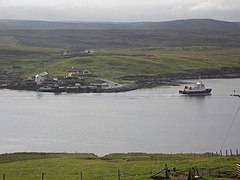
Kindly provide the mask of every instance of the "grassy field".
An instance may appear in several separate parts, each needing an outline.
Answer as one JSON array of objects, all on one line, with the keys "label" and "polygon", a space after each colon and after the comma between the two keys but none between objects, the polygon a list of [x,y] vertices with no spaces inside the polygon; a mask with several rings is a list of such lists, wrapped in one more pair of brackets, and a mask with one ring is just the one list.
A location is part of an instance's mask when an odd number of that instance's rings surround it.
[{"label": "grassy field", "polygon": [[34,75],[45,70],[54,75],[66,75],[68,70],[74,67],[75,69],[82,68],[87,68],[96,73],[97,77],[106,79],[117,80],[121,77],[126,76],[167,76],[173,74],[187,74],[196,75],[200,73],[215,72],[224,72],[224,69],[234,69],[239,71],[240,67],[240,48],[221,47],[209,46],[198,46],[176,47],[156,47],[127,49],[93,49],[97,52],[95,56],[76,57],[68,58],[63,58],[62,53],[65,49],[51,48],[30,47],[21,45],[17,40],[10,37],[2,37],[0,45],[0,68],[9,71],[7,72],[19,73],[25,76]]},{"label": "grassy field", "polygon": [[120,172],[122,180],[149,180],[151,175],[156,173],[163,169],[164,164],[168,164],[169,169],[171,170],[175,167],[177,171],[171,173],[172,180],[173,179],[188,172],[191,167],[196,167],[202,170],[204,179],[231,179],[235,177],[236,173],[235,169],[236,167],[236,163],[240,162],[240,156],[213,156],[206,154],[196,155],[198,154],[173,154],[175,155],[159,154],[131,153],[125,154],[112,154],[101,157],[99,157],[93,154],[65,154],[31,153],[19,153],[15,154],[8,154],[0,155],[0,175],[4,173],[7,180],[27,180],[40,179],[43,172],[46,180],[80,180],[80,172],[82,172],[83,179],[90,180],[96,179],[97,180],[111,180],[118,179],[118,169]]},{"label": "grassy field", "polygon": [[24,76],[32,74],[34,74],[39,71],[38,70],[39,67],[42,67],[42,69],[50,64],[54,63],[53,62],[61,51],[61,49],[51,48],[45,48],[35,47],[23,46],[18,40],[13,37],[3,36],[4,37],[0,37],[0,70],[5,70],[11,73],[18,73]]}]

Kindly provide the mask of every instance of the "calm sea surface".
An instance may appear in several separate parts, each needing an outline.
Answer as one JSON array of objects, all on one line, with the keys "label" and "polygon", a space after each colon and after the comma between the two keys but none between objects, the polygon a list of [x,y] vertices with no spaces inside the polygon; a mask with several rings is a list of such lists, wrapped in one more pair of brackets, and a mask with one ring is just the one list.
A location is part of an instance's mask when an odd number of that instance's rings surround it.
[{"label": "calm sea surface", "polygon": [[[184,85],[177,87],[162,87],[150,89],[145,89],[121,93],[97,94],[66,94],[56,95],[49,93],[42,93],[22,91],[0,90],[0,153],[41,151],[48,152],[87,152],[102,155],[109,153],[120,152],[144,152],[153,153],[157,152],[162,153],[219,151],[232,121],[240,103],[240,98],[230,96],[234,89],[240,92],[240,79],[210,79],[204,81],[207,87],[211,87],[213,91],[211,96],[201,97],[186,97],[178,94],[178,90],[183,88]],[[224,148],[240,148],[240,111],[227,138]]]}]

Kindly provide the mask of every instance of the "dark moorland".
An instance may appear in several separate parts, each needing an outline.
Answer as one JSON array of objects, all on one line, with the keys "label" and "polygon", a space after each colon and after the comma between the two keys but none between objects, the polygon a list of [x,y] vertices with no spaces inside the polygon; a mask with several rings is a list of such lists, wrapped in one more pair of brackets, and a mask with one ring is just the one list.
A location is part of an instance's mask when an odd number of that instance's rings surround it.
[{"label": "dark moorland", "polygon": [[230,47],[238,47],[240,43],[240,23],[217,21],[208,19],[196,20],[184,20],[164,22],[146,22],[124,23],[106,23],[76,22],[72,23],[56,22],[28,21],[0,20],[0,33],[1,37],[7,36],[16,38],[22,45],[41,47],[68,48],[78,49],[95,48],[121,48],[119,49],[146,47],[163,46],[201,46],[208,45]]}]

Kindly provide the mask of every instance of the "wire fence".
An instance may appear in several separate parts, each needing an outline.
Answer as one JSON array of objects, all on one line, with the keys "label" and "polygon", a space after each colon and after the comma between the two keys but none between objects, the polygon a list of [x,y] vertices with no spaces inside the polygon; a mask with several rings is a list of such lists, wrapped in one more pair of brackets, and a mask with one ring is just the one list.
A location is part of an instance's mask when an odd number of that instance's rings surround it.
[{"label": "wire fence", "polygon": [[[61,179],[62,180],[115,180],[126,180],[151,179],[152,176],[158,174],[163,171],[161,167],[154,165],[149,165],[149,169],[145,169],[144,171],[131,171],[126,168],[114,170],[108,173],[102,173],[98,170],[99,174],[92,172],[88,171],[68,172],[63,172],[59,174],[55,172],[43,172],[35,173],[19,172],[21,171],[10,173],[6,173],[0,172],[0,180],[53,180],[51,179],[57,180]],[[234,156],[239,156],[239,149],[227,149],[223,152],[221,149],[219,152],[211,153],[210,152],[201,154],[195,153],[187,153],[189,154],[184,153],[185,157],[194,158],[192,157],[201,159],[203,157],[207,157],[211,158],[224,156],[225,157],[227,156],[235,158]],[[240,163],[236,164],[236,169],[232,169],[231,174],[226,174],[227,172],[224,171],[224,169],[218,168],[215,169],[210,167],[205,169],[205,173],[213,176],[221,174],[221,171],[230,177],[233,177],[233,171],[238,178],[240,178]],[[154,157],[150,160],[167,160],[163,155],[162,159],[159,157]],[[173,170],[175,167],[170,170],[173,172]],[[167,171],[164,171],[165,176]],[[166,166],[164,169],[167,170]]]}]

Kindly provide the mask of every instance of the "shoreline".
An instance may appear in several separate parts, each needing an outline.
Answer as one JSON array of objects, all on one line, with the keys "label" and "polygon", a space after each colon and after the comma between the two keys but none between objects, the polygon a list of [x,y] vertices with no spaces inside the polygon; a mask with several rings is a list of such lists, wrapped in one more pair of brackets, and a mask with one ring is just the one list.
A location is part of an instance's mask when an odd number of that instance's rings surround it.
[{"label": "shoreline", "polygon": [[[9,85],[3,84],[2,85],[0,81],[0,89],[21,90],[41,92],[50,92],[58,94],[65,93],[63,92],[70,93],[108,93],[132,91],[133,90],[148,88],[153,88],[159,86],[180,86],[181,82],[179,81],[183,80],[198,79],[195,75],[169,75],[168,77],[152,76],[127,76],[120,78],[121,80],[128,81],[132,81],[135,83],[123,84],[118,84],[115,86],[106,87],[90,86],[67,86],[61,87],[55,86],[57,87],[38,86],[34,84],[20,84],[24,81],[19,81]],[[221,79],[240,78],[240,73],[232,73],[230,74],[217,74],[201,75],[201,79]]]}]

